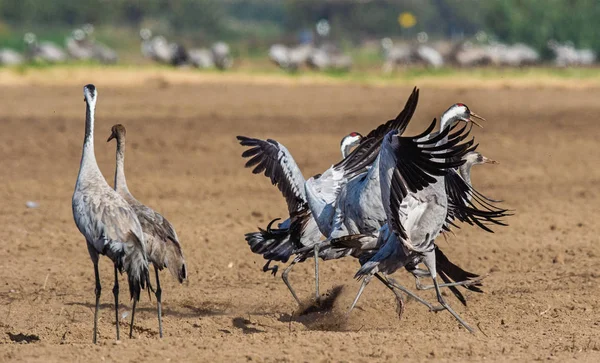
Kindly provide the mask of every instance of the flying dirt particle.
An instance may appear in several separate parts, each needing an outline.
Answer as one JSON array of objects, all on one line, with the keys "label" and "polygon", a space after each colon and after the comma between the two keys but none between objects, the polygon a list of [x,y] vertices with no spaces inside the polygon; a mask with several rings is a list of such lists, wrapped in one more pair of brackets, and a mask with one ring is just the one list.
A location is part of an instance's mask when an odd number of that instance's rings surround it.
[{"label": "flying dirt particle", "polygon": [[252,211],[251,214],[252,218],[253,217],[259,218],[263,216],[263,214],[261,212],[257,211]]},{"label": "flying dirt particle", "polygon": [[580,222],[578,224],[577,222],[577,227],[581,227],[580,228],[584,226],[584,224]]},{"label": "flying dirt particle", "polygon": [[562,253],[558,253],[553,259],[552,262],[555,264],[559,264],[564,265],[565,263],[564,255]]},{"label": "flying dirt particle", "polygon": [[556,230],[556,226],[554,225],[550,225],[550,227],[549,227],[551,231],[552,231]]},{"label": "flying dirt particle", "polygon": [[34,201],[27,201],[26,203],[26,207],[28,208],[35,209],[33,208],[37,208],[39,207],[39,203]]}]

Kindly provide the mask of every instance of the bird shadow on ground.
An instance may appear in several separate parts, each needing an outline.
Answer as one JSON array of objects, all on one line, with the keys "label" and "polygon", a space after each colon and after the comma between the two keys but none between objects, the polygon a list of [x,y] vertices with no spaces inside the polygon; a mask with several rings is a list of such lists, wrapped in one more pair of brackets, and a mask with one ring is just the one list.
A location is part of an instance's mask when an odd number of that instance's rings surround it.
[{"label": "bird shadow on ground", "polygon": [[[174,316],[180,318],[190,318],[212,316],[220,316],[227,315],[226,309],[213,308],[205,306],[194,306],[190,304],[184,304],[180,306],[189,311],[179,310],[174,310],[170,308],[166,308],[163,304],[162,312],[164,316]],[[64,305],[75,306],[82,306],[94,310],[96,305],[91,303],[69,302]],[[139,304],[136,308],[136,312],[147,312],[156,313],[157,309],[157,306],[149,307],[139,307]],[[120,313],[131,310],[131,306],[127,305],[119,304],[119,309]],[[106,304],[100,304],[100,310],[110,309],[114,309],[114,304]]]},{"label": "bird shadow on ground", "polygon": [[280,322],[298,322],[302,324],[310,330],[329,331],[345,331],[347,324],[347,318],[345,314],[334,310],[336,301],[343,291],[343,286],[339,285],[329,290],[319,301],[311,300],[301,305],[298,310],[291,314],[282,314],[279,319]]},{"label": "bird shadow on ground", "polygon": [[244,334],[261,333],[265,331],[252,327],[253,323],[249,320],[241,317],[237,317],[232,319],[232,323],[234,327],[241,329]]},{"label": "bird shadow on ground", "polygon": [[39,342],[40,340],[39,336],[38,336],[34,334],[25,334],[21,333],[13,334],[9,332],[7,332],[8,335],[11,341],[17,343],[28,343]]}]

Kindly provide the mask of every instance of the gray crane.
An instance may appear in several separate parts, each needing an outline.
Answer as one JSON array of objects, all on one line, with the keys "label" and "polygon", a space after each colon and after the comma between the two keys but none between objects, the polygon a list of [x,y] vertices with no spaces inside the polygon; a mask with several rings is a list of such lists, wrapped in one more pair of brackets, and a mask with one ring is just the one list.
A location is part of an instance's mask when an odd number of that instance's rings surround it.
[{"label": "gray crane", "polygon": [[58,63],[66,61],[67,59],[66,53],[59,47],[55,44],[51,42],[46,41],[38,42],[37,37],[34,33],[29,32],[24,35],[24,40],[27,46],[26,55],[29,60],[41,60],[50,63]]},{"label": "gray crane", "polygon": [[139,221],[135,213],[126,200],[111,188],[104,178],[96,162],[94,150],[94,130],[95,110],[98,94],[94,85],[89,84],[84,87],[84,98],[86,105],[85,135],[79,172],[72,200],[72,207],[75,224],[86,239],[87,246],[94,268],[96,286],[95,290],[96,300],[94,318],[93,342],[97,343],[97,326],[101,286],[98,266],[100,254],[110,258],[114,265],[114,273],[115,277],[113,291],[115,302],[115,322],[118,340],[120,339],[119,330],[118,297],[119,291],[118,272],[126,271],[128,277],[130,296],[134,302],[131,319],[130,334],[131,338],[135,314],[135,304],[139,299],[141,291],[147,287],[151,289],[149,280],[148,267],[148,260],[143,232]]},{"label": "gray crane", "polygon": [[189,60],[189,56],[187,50],[183,45],[173,42],[169,43],[164,36],[152,36],[152,33],[149,29],[145,28],[140,30],[140,35],[142,42],[141,47],[142,53],[145,57],[150,58],[157,62],[175,66],[179,66],[187,64]]},{"label": "gray crane", "polygon": [[211,46],[211,52],[213,57],[213,61],[216,67],[220,70],[225,70],[231,68],[233,64],[233,59],[231,54],[229,45],[226,42],[218,41]]},{"label": "gray crane", "polygon": [[21,54],[14,50],[9,48],[0,48],[0,66],[14,66],[19,65],[23,63],[23,57]]},{"label": "gray crane", "polygon": [[[278,218],[270,222],[265,231],[261,228],[259,232],[247,233],[245,237],[250,247],[252,252],[262,255],[268,260],[262,271],[272,271],[273,275],[277,274],[278,266],[270,267],[271,261],[287,262],[293,253],[294,249],[314,245],[321,240],[321,235],[307,208],[303,185],[305,179],[287,148],[276,141],[270,139],[266,141],[238,136],[241,145],[254,147],[244,153],[242,157],[259,156],[250,160],[245,166],[250,167],[259,163],[259,167],[254,169],[252,173],[261,173],[264,167],[265,174],[270,176],[273,184],[277,185],[288,202],[288,212],[290,217],[278,225],[277,229],[271,228],[272,224],[280,219]],[[340,144],[340,149],[344,159],[352,148],[360,143],[363,136],[356,132],[352,132],[343,138]],[[288,275],[291,268],[287,268],[282,275],[283,281],[290,290],[295,300],[300,304],[300,300],[289,283]],[[289,231],[294,225],[294,232]]]},{"label": "gray crane", "polygon": [[156,285],[155,294],[157,302],[159,329],[159,336],[163,338],[162,321],[162,291],[159,278],[159,271],[167,267],[173,276],[182,284],[187,278],[187,268],[180,242],[174,228],[170,222],[160,214],[143,204],[133,197],[128,188],[125,176],[124,169],[126,128],[119,124],[112,127],[112,132],[107,142],[116,139],[117,145],[115,179],[114,186],[117,193],[126,200],[136,214],[141,226],[144,236],[148,258],[154,267],[156,279]]},{"label": "gray crane", "polygon": [[[416,259],[425,264],[433,281],[438,301],[443,308],[448,311],[470,332],[475,332],[445,301],[441,294],[437,280],[435,244],[435,238],[442,232],[448,213],[448,196],[446,192],[444,177],[450,170],[463,164],[462,157],[471,150],[472,142],[458,144],[456,140],[462,141],[467,134],[460,136],[461,131],[449,134],[451,128],[442,126],[438,135],[429,135],[436,123],[432,123],[429,129],[425,132],[408,140],[401,139],[397,133],[391,132],[386,135],[378,157],[381,189],[381,196],[388,222],[380,231],[378,241],[380,248],[367,260],[362,260],[362,266],[355,275],[356,278],[365,278],[351,308],[355,305],[371,277],[376,273],[391,274]],[[423,152],[428,157],[422,157]]]},{"label": "gray crane", "polygon": [[90,60],[93,56],[93,49],[90,43],[86,38],[86,34],[83,29],[76,29],[72,31],[72,34],[65,39],[65,47],[67,52],[71,58],[78,60]]},{"label": "gray crane", "polygon": [[315,47],[311,44],[302,44],[295,46],[288,47],[282,44],[273,44],[269,50],[269,59],[278,66],[283,69],[289,71],[296,71],[304,64],[305,64],[313,52]]}]

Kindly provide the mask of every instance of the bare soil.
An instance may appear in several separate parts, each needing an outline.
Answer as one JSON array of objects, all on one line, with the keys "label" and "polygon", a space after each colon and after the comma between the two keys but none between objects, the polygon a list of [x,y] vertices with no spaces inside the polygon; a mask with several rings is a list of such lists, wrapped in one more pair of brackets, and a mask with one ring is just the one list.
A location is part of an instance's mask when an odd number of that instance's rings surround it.
[{"label": "bare soil", "polygon": [[[464,307],[449,293],[446,299],[478,332],[469,335],[447,312],[433,313],[414,301],[408,301],[403,319],[397,319],[393,296],[379,283],[371,283],[350,318],[343,316],[360,284],[352,278],[359,265],[352,259],[321,263],[321,289],[328,294],[328,308],[302,315],[280,278],[262,272],[263,259],[251,253],[244,240],[244,234],[287,214],[284,200],[266,178],[246,170],[235,135],[273,138],[286,145],[307,176],[321,172],[339,159],[339,138],[352,131],[364,133],[397,114],[411,89],[347,84],[257,84],[250,82],[171,83],[163,80],[142,82],[134,87],[103,83],[102,77],[94,76],[99,92],[95,149],[100,167],[112,185],[115,144],[105,142],[114,123],[126,125],[129,145],[126,162],[129,187],[137,198],[162,213],[174,224],[182,242],[189,267],[189,282],[180,287],[166,271],[162,273],[165,338],[158,339],[155,299],[144,295],[140,302],[133,339],[126,338],[129,316],[121,319],[122,341],[115,342],[111,265],[105,257],[101,262],[103,289],[98,346],[91,345],[94,301],[94,274],[84,240],[74,225],[70,203],[79,165],[84,128],[83,85],[4,85],[0,98],[0,297],[0,360],[5,361],[254,361],[416,361],[434,359],[446,361],[523,360],[600,360],[600,275],[599,268],[600,154],[598,150],[600,90],[540,88],[532,89],[477,88],[461,89],[424,87],[411,132],[417,132],[454,102],[463,102],[488,119],[483,130],[473,130],[483,154],[501,163],[474,168],[474,183],[478,189],[516,211],[509,224],[491,234],[466,226],[440,245],[450,258],[468,270],[486,275],[483,294],[467,293],[468,307]],[[312,262],[295,267],[290,278],[302,298],[310,300],[314,288]],[[395,276],[411,289],[415,281],[402,270]],[[129,313],[132,305],[123,291],[120,312]],[[26,208],[27,201],[39,203],[38,208]],[[429,291],[420,294],[433,301],[435,295]]]}]

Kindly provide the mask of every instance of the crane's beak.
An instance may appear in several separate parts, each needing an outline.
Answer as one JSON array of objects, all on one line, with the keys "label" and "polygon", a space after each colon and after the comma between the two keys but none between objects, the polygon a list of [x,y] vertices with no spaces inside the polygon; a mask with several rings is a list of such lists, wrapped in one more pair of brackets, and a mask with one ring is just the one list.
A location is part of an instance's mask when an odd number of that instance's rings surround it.
[{"label": "crane's beak", "polygon": [[117,137],[116,136],[114,132],[113,132],[107,140],[107,142],[109,142],[113,139]]},{"label": "crane's beak", "polygon": [[500,163],[496,161],[488,158],[484,156],[483,157],[483,161],[484,163],[493,164],[498,164]]},{"label": "crane's beak", "polygon": [[470,114],[470,121],[474,123],[477,126],[481,128],[483,128],[484,127],[475,120],[472,118],[478,119],[482,121],[486,121],[484,118],[475,113],[471,111]]}]

